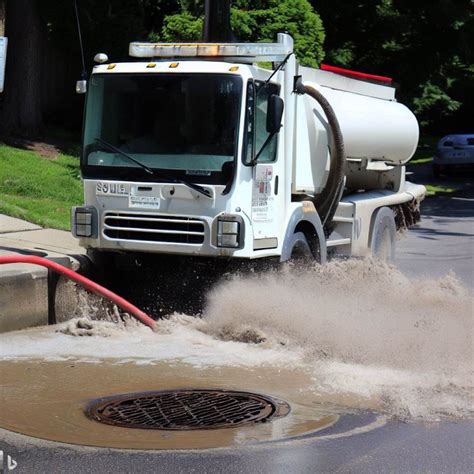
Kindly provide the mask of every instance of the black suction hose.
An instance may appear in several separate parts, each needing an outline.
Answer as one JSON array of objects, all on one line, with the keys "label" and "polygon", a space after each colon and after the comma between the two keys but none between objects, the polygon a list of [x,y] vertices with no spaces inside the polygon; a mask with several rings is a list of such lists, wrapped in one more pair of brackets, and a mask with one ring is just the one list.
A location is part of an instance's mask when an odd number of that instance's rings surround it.
[{"label": "black suction hose", "polygon": [[323,225],[329,225],[333,218],[337,208],[344,183],[345,159],[343,138],[340,126],[333,108],[325,97],[316,88],[304,84],[300,78],[296,84],[296,93],[308,95],[317,101],[325,113],[332,134],[333,146],[330,155],[331,154],[329,175],[325,186],[321,193],[316,196],[312,199],[317,211],[321,218]]}]

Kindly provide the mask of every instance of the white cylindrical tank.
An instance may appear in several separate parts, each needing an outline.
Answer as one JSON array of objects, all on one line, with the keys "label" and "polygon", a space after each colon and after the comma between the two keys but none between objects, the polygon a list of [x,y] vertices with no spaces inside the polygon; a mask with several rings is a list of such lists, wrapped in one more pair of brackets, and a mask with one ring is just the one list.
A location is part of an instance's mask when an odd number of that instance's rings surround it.
[{"label": "white cylindrical tank", "polygon": [[[384,99],[347,91],[338,90],[309,81],[304,83],[310,85],[321,91],[333,108],[340,125],[344,141],[345,154],[348,159],[372,159],[384,161],[388,164],[401,165],[409,161],[415,152],[419,137],[419,126],[414,114],[405,106],[393,100]],[[322,112],[319,105],[314,99],[306,95],[306,100],[310,102],[310,107]],[[325,115],[316,114],[320,118]]]}]

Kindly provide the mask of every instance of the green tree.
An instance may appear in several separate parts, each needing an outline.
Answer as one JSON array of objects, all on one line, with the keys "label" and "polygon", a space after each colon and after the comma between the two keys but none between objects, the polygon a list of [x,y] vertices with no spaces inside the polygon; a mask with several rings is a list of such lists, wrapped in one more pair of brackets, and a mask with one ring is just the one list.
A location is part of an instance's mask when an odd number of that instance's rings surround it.
[{"label": "green tree", "polygon": [[182,41],[182,42],[191,41],[198,39],[201,37],[203,29],[203,18],[194,16],[186,10],[185,12],[168,16],[164,18],[164,22],[160,39],[165,42]]},{"label": "green tree", "polygon": [[271,0],[255,2],[247,0],[236,1],[232,13],[232,27],[241,41],[263,41],[270,42],[275,41],[278,32],[288,31],[295,39],[295,51],[301,64],[308,66],[316,67],[324,59],[324,50],[323,46],[325,37],[323,25],[319,16],[313,9],[307,0]]},{"label": "green tree", "polygon": [[326,46],[328,62],[335,64],[390,76],[401,85],[399,97],[413,108],[426,131],[442,133],[450,129],[460,129],[474,114],[473,102],[474,84],[474,10],[472,0],[366,0],[358,2],[348,2],[344,0],[311,0],[323,19],[327,35]]},{"label": "green tree", "polygon": [[[243,0],[235,0],[231,12],[231,23],[238,40],[244,42],[274,42],[278,32],[288,31],[295,38],[295,50],[299,59],[302,64],[315,67],[321,62],[324,56],[324,31],[321,19],[311,6],[308,0],[264,0],[257,1]],[[183,12],[164,17],[163,26],[161,32],[150,35],[151,39],[161,39],[165,41],[186,41],[199,40],[202,35],[203,16],[202,2],[196,1],[182,1]]]}]

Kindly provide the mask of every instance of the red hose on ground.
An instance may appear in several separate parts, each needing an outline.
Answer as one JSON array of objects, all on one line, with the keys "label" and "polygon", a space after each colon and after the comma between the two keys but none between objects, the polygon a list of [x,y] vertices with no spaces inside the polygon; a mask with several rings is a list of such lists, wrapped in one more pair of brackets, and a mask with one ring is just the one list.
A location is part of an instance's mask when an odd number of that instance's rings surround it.
[{"label": "red hose on ground", "polygon": [[31,256],[16,255],[14,256],[0,256],[0,264],[10,264],[19,263],[32,264],[42,266],[64,275],[82,286],[93,293],[100,295],[111,301],[154,331],[156,327],[156,322],[152,318],[135,306],[118,295],[87,278],[59,264],[41,257]]}]

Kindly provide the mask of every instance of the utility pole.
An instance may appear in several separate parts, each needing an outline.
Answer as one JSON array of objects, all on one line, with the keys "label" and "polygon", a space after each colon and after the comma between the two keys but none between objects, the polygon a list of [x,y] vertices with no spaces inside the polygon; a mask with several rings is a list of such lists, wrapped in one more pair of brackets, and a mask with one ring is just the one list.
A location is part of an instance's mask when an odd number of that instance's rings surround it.
[{"label": "utility pole", "polygon": [[204,41],[209,42],[231,42],[235,41],[235,37],[232,31],[230,20],[231,6],[231,0],[205,0],[205,8],[204,37]]}]

